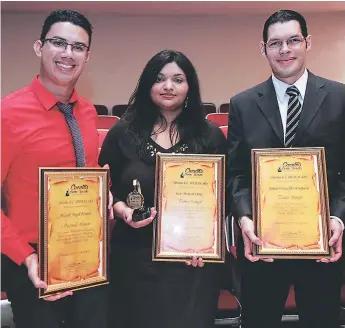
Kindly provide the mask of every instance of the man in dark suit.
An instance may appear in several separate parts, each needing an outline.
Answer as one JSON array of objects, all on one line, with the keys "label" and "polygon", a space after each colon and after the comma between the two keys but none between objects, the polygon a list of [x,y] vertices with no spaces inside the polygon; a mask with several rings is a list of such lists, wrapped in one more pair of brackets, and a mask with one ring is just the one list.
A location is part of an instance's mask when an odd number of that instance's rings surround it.
[{"label": "man in dark suit", "polygon": [[[242,262],[242,284],[243,328],[261,327],[266,328],[276,328],[280,326],[281,318],[290,285],[294,284],[300,323],[302,328],[338,328],[339,303],[341,282],[341,270],[339,260],[342,254],[342,239],[345,216],[345,85],[316,76],[306,69],[306,57],[311,48],[311,37],[307,32],[306,20],[299,13],[288,10],[281,10],[270,16],[265,23],[263,33],[263,40],[260,44],[262,55],[266,57],[272,69],[272,76],[266,81],[233,97],[230,102],[228,138],[229,148],[228,171],[230,177],[228,187],[231,209],[241,228],[243,240],[238,252]],[[332,233],[329,244],[336,251],[331,259],[309,260],[278,260],[268,259],[262,260],[252,254],[253,243],[260,246],[261,242],[255,234],[252,219],[252,198],[251,149],[258,148],[283,148],[285,147],[325,147],[331,216],[329,220]],[[291,96],[294,98],[296,112],[289,115]]]}]

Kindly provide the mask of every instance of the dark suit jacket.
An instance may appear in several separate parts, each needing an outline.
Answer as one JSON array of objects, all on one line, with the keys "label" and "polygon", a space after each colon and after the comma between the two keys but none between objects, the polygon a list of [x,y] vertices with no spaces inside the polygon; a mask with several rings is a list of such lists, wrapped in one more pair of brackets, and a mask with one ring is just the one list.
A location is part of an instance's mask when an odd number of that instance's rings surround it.
[{"label": "dark suit jacket", "polygon": [[[283,128],[275,90],[271,78],[266,81],[231,98],[230,105],[228,136],[229,152],[227,167],[229,177],[228,188],[231,212],[238,219],[245,215],[251,216],[252,212],[251,189],[252,178],[251,173],[251,149],[258,148],[284,148],[284,141]],[[299,124],[296,132],[293,147],[325,147],[326,161],[331,214],[345,220],[345,85],[340,83],[316,76],[309,72],[308,81]]]}]

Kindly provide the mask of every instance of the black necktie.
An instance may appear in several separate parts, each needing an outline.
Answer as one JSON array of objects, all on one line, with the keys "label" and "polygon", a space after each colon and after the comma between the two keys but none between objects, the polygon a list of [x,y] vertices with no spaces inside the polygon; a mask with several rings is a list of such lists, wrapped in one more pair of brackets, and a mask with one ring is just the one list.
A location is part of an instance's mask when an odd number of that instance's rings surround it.
[{"label": "black necktie", "polygon": [[287,88],[286,92],[289,96],[288,108],[287,115],[286,126],[285,143],[285,147],[292,147],[292,144],[296,134],[296,130],[298,125],[301,113],[302,107],[302,106],[298,98],[299,94],[300,94],[298,89],[294,86],[290,86],[292,87]]},{"label": "black necktie", "polygon": [[76,158],[76,166],[79,167],[85,167],[86,165],[85,157],[84,148],[82,137],[80,131],[77,120],[73,114],[73,105],[75,104],[66,104],[59,102],[58,101],[57,105],[60,111],[64,114],[65,118],[70,130]]}]

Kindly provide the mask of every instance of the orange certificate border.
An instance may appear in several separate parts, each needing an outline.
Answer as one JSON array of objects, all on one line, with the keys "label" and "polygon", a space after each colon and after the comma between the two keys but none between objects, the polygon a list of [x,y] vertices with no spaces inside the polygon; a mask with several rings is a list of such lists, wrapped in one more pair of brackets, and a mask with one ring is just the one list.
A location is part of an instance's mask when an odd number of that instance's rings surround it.
[{"label": "orange certificate border", "polygon": [[[302,156],[312,156],[315,163],[314,168],[314,176],[319,189],[318,196],[319,220],[319,239],[313,247],[291,248],[268,247],[253,245],[253,255],[262,258],[291,259],[311,259],[330,258],[333,253],[333,249],[327,244],[330,237],[330,233],[329,222],[330,216],[328,192],[325,157],[325,152],[323,147],[315,147],[311,148],[294,148],[282,149],[278,148],[268,149],[253,149],[251,153],[252,161],[252,209],[255,232],[261,240],[263,236],[262,223],[265,218],[261,215],[262,211],[263,193],[260,183],[262,171],[259,164],[261,159],[265,158],[270,158],[279,159],[279,157],[290,157],[294,163]],[[294,230],[299,229],[290,223]],[[266,208],[269,205],[265,204]]]},{"label": "orange certificate border", "polygon": [[[183,154],[169,154],[157,153],[156,160],[155,206],[157,210],[157,215],[155,220],[153,229],[154,235],[153,239],[152,256],[153,261],[161,261],[182,262],[187,260],[194,256],[203,258],[204,262],[225,263],[225,235],[224,231],[225,213],[225,155]],[[213,245],[206,251],[202,250],[198,252],[192,250],[184,251],[180,249],[171,249],[168,251],[164,249],[162,241],[172,237],[166,235],[167,231],[163,233],[162,223],[167,221],[167,217],[161,214],[164,213],[163,206],[166,202],[165,196],[163,190],[167,180],[166,167],[178,166],[182,166],[189,163],[200,168],[204,166],[213,167],[212,181],[208,182],[213,185],[215,189],[214,194],[216,197],[216,204],[214,214],[214,223],[212,226],[214,238]],[[202,218],[202,212],[198,212],[194,214]]]},{"label": "orange certificate border", "polygon": [[[108,192],[109,170],[101,168],[39,168],[39,197],[40,201],[39,208],[39,241],[38,245],[39,261],[39,275],[40,279],[46,282],[49,288],[45,289],[39,288],[39,298],[43,298],[47,296],[70,290],[71,291],[88,288],[109,283],[108,274],[108,223],[107,212]],[[48,276],[48,233],[49,229],[48,224],[48,188],[50,178],[60,178],[70,180],[72,184],[74,179],[82,179],[90,177],[99,179],[100,183],[100,190],[95,201],[99,202],[99,208],[101,220],[100,253],[99,275],[92,277],[73,281],[54,283],[49,283]]]}]

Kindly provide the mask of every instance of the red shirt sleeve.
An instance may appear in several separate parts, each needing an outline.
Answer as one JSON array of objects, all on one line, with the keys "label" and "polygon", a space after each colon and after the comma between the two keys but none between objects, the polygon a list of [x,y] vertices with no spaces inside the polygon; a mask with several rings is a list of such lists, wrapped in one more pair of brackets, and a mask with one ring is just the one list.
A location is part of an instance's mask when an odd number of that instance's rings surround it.
[{"label": "red shirt sleeve", "polygon": [[[24,261],[27,256],[34,252],[34,249],[25,241],[21,239],[16,228],[9,217],[4,212],[2,206],[1,213],[1,252],[7,256],[12,260],[19,265]],[[2,122],[1,133],[1,184],[2,192],[6,201],[6,179],[11,169],[11,164],[19,150],[20,141],[18,136],[14,135],[13,130],[10,125],[9,120],[7,120],[2,117],[1,124]],[[3,106],[2,111],[3,116],[5,109]]]}]

